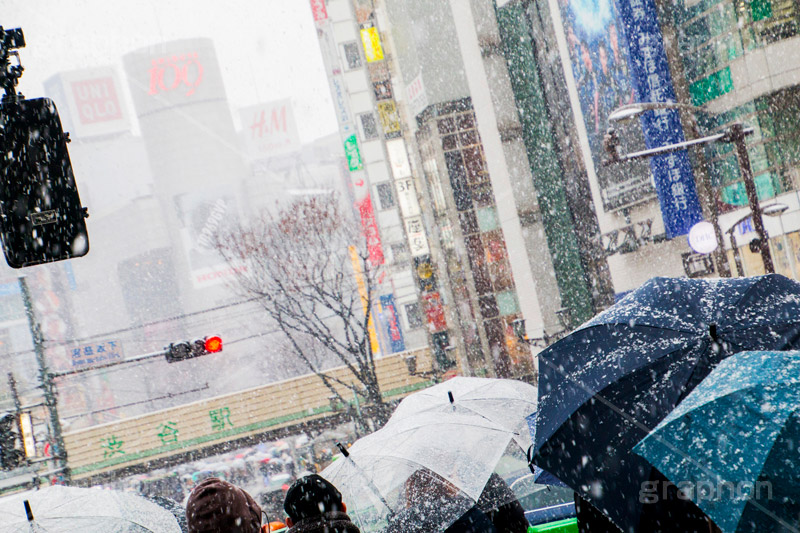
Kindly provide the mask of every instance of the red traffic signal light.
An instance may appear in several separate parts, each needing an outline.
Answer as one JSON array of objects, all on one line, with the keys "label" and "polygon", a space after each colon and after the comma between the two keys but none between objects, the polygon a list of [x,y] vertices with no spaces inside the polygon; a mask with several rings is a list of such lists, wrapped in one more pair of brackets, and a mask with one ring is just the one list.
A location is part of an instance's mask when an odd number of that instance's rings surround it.
[{"label": "red traffic signal light", "polygon": [[209,336],[204,339],[204,348],[206,352],[211,353],[217,353],[222,351],[222,340],[220,336]]},{"label": "red traffic signal light", "polygon": [[167,362],[171,363],[222,351],[222,340],[220,336],[213,335],[191,341],[184,341],[173,343],[166,347],[164,354]]}]

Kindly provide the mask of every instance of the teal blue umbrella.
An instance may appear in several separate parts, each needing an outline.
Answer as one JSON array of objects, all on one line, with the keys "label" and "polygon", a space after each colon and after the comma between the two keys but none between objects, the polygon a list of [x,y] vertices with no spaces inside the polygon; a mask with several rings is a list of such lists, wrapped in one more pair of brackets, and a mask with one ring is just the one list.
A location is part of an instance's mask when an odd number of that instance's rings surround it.
[{"label": "teal blue umbrella", "polygon": [[[800,351],[749,351],[736,354],[722,361],[665,419],[634,448],[634,452],[645,458],[712,519],[724,533],[744,532],[800,531]],[[656,504],[668,487],[643,483],[639,496],[641,502]]]}]

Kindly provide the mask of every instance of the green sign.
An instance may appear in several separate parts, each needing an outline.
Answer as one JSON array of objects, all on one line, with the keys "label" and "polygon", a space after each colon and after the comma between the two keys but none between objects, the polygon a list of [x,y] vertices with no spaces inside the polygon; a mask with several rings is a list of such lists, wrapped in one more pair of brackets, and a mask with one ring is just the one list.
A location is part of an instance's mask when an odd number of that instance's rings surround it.
[{"label": "green sign", "polygon": [[349,170],[352,171],[361,170],[363,167],[355,133],[346,139],[344,143],[345,153],[347,158]]}]

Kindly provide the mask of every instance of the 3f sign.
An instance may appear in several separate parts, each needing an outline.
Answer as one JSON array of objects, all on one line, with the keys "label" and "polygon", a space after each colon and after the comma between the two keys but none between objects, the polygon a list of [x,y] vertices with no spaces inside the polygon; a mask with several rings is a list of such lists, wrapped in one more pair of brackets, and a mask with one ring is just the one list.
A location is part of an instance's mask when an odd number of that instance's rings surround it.
[{"label": "3f sign", "polygon": [[279,108],[273,108],[269,114],[269,122],[267,119],[267,110],[262,110],[254,116],[252,125],[250,126],[252,138],[259,138],[272,135],[278,133],[287,133],[287,129],[286,106],[284,105]]}]

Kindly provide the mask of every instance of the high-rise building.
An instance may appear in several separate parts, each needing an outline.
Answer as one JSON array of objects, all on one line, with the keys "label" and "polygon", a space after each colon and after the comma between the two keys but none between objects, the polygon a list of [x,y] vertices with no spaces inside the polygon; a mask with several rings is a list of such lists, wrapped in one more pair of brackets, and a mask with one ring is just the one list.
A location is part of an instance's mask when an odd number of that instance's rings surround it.
[{"label": "high-rise building", "polygon": [[450,351],[452,344],[435,270],[430,258],[430,239],[423,221],[403,126],[398,111],[395,90],[385,49],[372,9],[366,2],[354,4],[348,0],[338,0],[333,2],[312,2],[312,10],[338,122],[350,198],[365,233],[371,262],[382,267],[387,276],[379,283],[376,315],[388,317],[386,330],[394,342],[388,342],[389,351],[429,345],[434,348],[440,370],[445,371],[452,365]]}]

